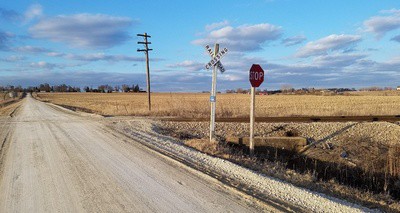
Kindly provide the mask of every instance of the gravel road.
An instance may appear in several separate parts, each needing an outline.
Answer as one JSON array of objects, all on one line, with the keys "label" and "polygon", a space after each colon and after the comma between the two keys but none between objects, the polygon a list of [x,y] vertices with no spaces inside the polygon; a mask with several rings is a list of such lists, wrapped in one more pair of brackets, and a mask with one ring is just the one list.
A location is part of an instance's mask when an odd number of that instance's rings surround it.
[{"label": "gravel road", "polygon": [[0,141],[2,156],[0,171],[0,212],[263,212],[277,210],[263,204],[256,200],[242,194],[203,174],[165,157],[128,138],[105,127],[101,122],[97,122],[93,119],[62,111],[32,98],[28,96],[12,118],[0,119],[0,126],[8,126],[0,131],[0,138],[6,138]]}]

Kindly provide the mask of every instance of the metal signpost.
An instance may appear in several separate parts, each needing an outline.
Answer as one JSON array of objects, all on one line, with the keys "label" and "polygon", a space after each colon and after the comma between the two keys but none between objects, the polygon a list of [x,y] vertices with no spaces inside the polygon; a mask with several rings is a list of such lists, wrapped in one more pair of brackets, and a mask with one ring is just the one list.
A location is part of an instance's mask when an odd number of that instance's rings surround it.
[{"label": "metal signpost", "polygon": [[206,49],[209,54],[210,54],[211,58],[210,62],[207,63],[205,67],[207,69],[211,69],[209,68],[213,67],[212,82],[212,87],[210,97],[211,107],[210,128],[210,141],[212,141],[215,137],[215,122],[216,100],[216,88],[217,72],[217,68],[221,73],[225,72],[225,69],[220,61],[221,58],[228,52],[227,48],[222,49],[224,50],[219,51],[219,44],[215,44],[214,48],[214,52],[209,45],[206,45]]},{"label": "metal signpost", "polygon": [[250,125],[250,146],[249,144],[250,151],[250,155],[253,156],[254,154],[254,132],[255,112],[255,88],[260,86],[264,80],[264,71],[261,67],[261,66],[257,64],[253,64],[251,68],[250,69],[249,76],[249,80],[251,84],[251,98]]}]

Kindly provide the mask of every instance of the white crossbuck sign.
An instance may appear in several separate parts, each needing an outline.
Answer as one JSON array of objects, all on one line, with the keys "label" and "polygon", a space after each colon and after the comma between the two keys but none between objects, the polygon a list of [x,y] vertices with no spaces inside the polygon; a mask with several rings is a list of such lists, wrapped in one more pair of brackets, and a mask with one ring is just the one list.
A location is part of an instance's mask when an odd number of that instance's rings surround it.
[{"label": "white crossbuck sign", "polygon": [[208,53],[210,54],[211,58],[210,62],[207,63],[205,67],[207,69],[209,69],[214,66],[217,66],[221,73],[225,72],[225,69],[220,61],[220,60],[228,51],[227,47],[220,51],[214,56],[213,50],[211,49],[209,45],[206,45],[205,47]]}]

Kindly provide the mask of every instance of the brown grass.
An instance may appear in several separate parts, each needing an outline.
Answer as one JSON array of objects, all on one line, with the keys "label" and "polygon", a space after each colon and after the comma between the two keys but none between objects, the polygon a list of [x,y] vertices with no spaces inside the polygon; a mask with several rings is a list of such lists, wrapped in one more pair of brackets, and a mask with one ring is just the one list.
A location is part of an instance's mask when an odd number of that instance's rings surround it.
[{"label": "brown grass", "polygon": [[365,96],[400,96],[400,91],[394,90],[384,90],[382,91],[363,91],[349,92],[348,94],[352,95]]},{"label": "brown grass", "polygon": [[13,99],[11,98],[10,97],[8,92],[7,92],[0,92],[0,102],[10,100],[8,99]]},{"label": "brown grass", "polygon": [[17,102],[11,104],[3,107],[0,104],[0,116],[10,116],[16,109],[18,107],[21,105],[21,101],[17,101]]},{"label": "brown grass", "polygon": [[18,96],[14,98],[10,98],[8,94],[9,93],[0,92],[0,116],[9,116],[21,105],[20,101],[23,97],[23,93],[18,93]]},{"label": "brown grass", "polygon": [[184,143],[185,145],[193,148],[202,152],[207,153],[213,155],[219,155],[223,153],[221,149],[219,147],[219,143],[216,141],[211,141],[207,139],[188,139],[190,140],[185,140]]},{"label": "brown grass", "polygon": [[9,92],[0,92],[0,103],[3,103],[7,101],[14,100],[18,100],[22,98],[23,98],[24,94],[25,93],[19,92],[16,94],[17,96],[13,98],[9,96]]},{"label": "brown grass", "polygon": [[349,201],[359,203],[370,208],[379,208],[387,212],[396,212],[400,211],[400,204],[390,196],[384,193],[376,194],[341,184],[334,179],[330,179],[329,181],[323,181],[318,179],[315,174],[311,172],[303,173],[296,172],[295,170],[287,169],[285,163],[277,162],[263,161],[255,157],[250,157],[239,150],[228,146],[224,143],[219,143],[215,141],[211,142],[207,139],[190,139],[184,141],[184,144],[205,153],[228,160],[261,173],[287,181],[298,186],[325,193],[330,195],[349,200]]},{"label": "brown grass", "polygon": [[[66,105],[80,108],[84,108],[96,113],[104,115],[172,116],[191,118],[192,117],[208,117],[210,111],[209,94],[183,93],[152,93],[152,110],[150,114],[147,109],[147,94],[119,93],[106,94],[92,93],[38,93],[39,99],[62,105]],[[369,95],[335,96],[295,95],[282,95],[256,96],[256,116],[339,116],[362,115],[395,115],[400,113],[400,96],[385,96],[381,94],[365,93]],[[242,94],[217,94],[217,117],[246,117],[249,115],[250,95]]]}]

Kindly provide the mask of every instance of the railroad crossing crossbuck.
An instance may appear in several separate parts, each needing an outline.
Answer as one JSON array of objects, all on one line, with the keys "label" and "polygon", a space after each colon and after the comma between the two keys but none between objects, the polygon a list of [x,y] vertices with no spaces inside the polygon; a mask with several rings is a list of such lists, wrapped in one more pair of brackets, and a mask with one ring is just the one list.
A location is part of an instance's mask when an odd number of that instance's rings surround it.
[{"label": "railroad crossing crossbuck", "polygon": [[218,69],[219,69],[221,73],[225,72],[225,69],[220,61],[220,59],[229,51],[227,50],[229,49],[225,48],[221,51],[215,56],[214,55],[213,51],[208,44],[207,46],[206,44],[206,49],[210,56],[211,56],[211,60],[210,62],[206,64],[205,68],[208,69],[209,69],[215,65],[216,65]]}]

